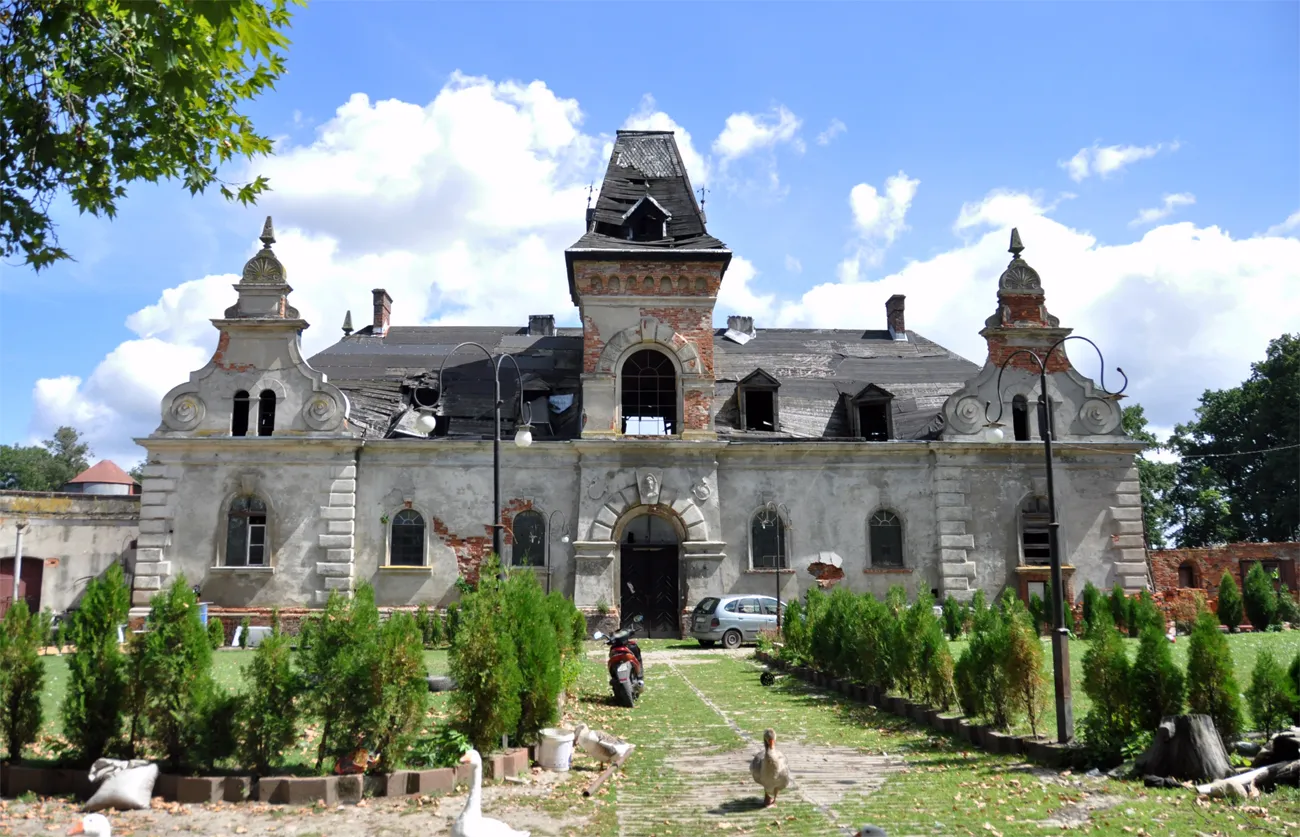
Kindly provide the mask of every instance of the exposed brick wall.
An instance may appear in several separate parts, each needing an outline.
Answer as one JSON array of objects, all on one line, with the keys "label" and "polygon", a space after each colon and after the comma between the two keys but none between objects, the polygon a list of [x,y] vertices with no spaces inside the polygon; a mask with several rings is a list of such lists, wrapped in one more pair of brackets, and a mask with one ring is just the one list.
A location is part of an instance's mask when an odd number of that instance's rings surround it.
[{"label": "exposed brick wall", "polygon": [[229,347],[230,339],[230,335],[227,331],[221,330],[219,336],[219,342],[213,356],[212,361],[216,367],[229,371],[238,372],[244,372],[254,369],[254,364],[250,363],[243,364],[225,363],[224,358],[225,354]]},{"label": "exposed brick wall", "polygon": [[646,307],[640,309],[640,316],[645,317],[652,317],[673,329],[676,336],[694,345],[700,357],[701,374],[711,378],[714,374],[714,351],[712,317],[712,304],[707,307]]},{"label": "exposed brick wall", "polygon": [[[480,565],[492,553],[492,526],[484,526],[485,535],[460,536],[453,534],[443,521],[435,517],[430,517],[435,534],[455,551],[459,575],[471,584],[478,582]],[[511,499],[502,507],[500,520],[505,527],[502,537],[503,546],[512,543],[510,521],[519,513],[533,508],[533,500],[521,499]]]},{"label": "exposed brick wall", "polygon": [[1284,581],[1294,592],[1297,588],[1296,564],[1300,562],[1300,542],[1284,543],[1239,543],[1216,547],[1181,549],[1155,550],[1150,552],[1154,581],[1157,591],[1169,592],[1179,588],[1179,568],[1186,563],[1194,569],[1194,582],[1196,587],[1207,591],[1210,596],[1216,596],[1219,581],[1225,571],[1231,571],[1239,587],[1244,583],[1244,576],[1254,561],[1276,561],[1282,564],[1281,573]]}]

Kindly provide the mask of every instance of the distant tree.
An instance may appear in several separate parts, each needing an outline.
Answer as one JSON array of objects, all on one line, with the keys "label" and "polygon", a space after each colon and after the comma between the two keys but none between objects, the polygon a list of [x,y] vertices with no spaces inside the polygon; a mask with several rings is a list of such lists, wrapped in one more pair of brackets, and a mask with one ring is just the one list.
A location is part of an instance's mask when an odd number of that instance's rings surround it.
[{"label": "distant tree", "polygon": [[1240,591],[1231,572],[1226,569],[1220,579],[1218,594],[1217,614],[1220,622],[1232,632],[1236,632],[1244,616],[1244,606]]},{"label": "distant tree", "polygon": [[1175,483],[1167,498],[1179,546],[1192,547],[1235,541],[1288,541],[1300,536],[1300,397],[1300,334],[1284,334],[1269,343],[1264,360],[1252,364],[1252,375],[1238,387],[1203,393],[1193,421],[1177,427],[1167,446],[1186,459],[1177,466]]},{"label": "distant tree", "polygon": [[144,468],[146,464],[146,460],[142,460],[130,468],[127,473],[138,483],[142,483],[144,478]]},{"label": "distant tree", "polygon": [[193,195],[218,182],[223,196],[249,204],[268,186],[265,177],[234,187],[218,180],[217,167],[235,158],[270,153],[272,140],[257,133],[249,118],[239,111],[249,100],[272,89],[285,67],[282,52],[288,43],[289,0],[67,0],[0,0],[0,165],[0,257],[19,253],[37,270],[69,255],[57,242],[49,207],[64,192],[80,212],[113,217],[129,183],[178,178]]},{"label": "distant tree", "polygon": [[1242,595],[1245,613],[1255,631],[1265,631],[1276,622],[1277,610],[1277,597],[1273,582],[1261,563],[1255,561],[1247,573],[1243,587]]},{"label": "distant tree", "polygon": [[89,466],[88,458],[92,455],[89,445],[83,442],[78,431],[68,426],[60,426],[50,439],[45,440],[40,446],[0,445],[0,488],[29,491],[56,491]]},{"label": "distant tree", "polygon": [[[1166,463],[1149,459],[1145,453],[1136,458],[1143,512],[1143,529],[1146,546],[1150,549],[1162,549],[1169,545],[1165,533],[1171,521],[1171,511],[1168,496],[1174,485],[1177,468],[1176,463]],[[1142,405],[1135,404],[1122,410],[1122,427],[1127,436],[1148,445],[1147,451],[1157,451],[1162,449],[1157,437],[1147,429],[1147,422]]]}]

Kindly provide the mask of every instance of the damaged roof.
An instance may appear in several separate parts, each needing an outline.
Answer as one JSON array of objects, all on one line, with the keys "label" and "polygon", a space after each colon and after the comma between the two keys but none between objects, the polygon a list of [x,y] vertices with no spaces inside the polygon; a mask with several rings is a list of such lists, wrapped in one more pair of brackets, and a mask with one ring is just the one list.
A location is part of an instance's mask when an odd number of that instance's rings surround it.
[{"label": "damaged roof", "polygon": [[[906,340],[895,340],[884,330],[763,329],[741,346],[718,329],[714,337],[716,386],[713,408],[718,435],[725,439],[798,440],[850,438],[849,400],[871,383],[891,394],[895,439],[934,439],[941,428],[940,409],[948,396],[976,374],[980,367],[910,330]],[[438,367],[447,357],[445,405],[451,437],[489,438],[492,434],[494,384],[491,367],[483,353],[471,347],[449,354],[460,343],[474,340],[494,352],[508,352],[519,364],[537,439],[577,439],[581,431],[582,332],[579,328],[556,328],[553,336],[530,335],[527,328],[485,327],[391,327],[384,336],[351,335],[312,357],[308,363],[347,393],[351,403],[350,422],[368,438],[415,435],[413,395],[422,391],[426,399],[436,396]],[[737,384],[760,369],[778,382],[779,432],[743,431],[736,394]],[[516,419],[516,377],[508,360],[502,370],[503,416],[509,421]]]}]

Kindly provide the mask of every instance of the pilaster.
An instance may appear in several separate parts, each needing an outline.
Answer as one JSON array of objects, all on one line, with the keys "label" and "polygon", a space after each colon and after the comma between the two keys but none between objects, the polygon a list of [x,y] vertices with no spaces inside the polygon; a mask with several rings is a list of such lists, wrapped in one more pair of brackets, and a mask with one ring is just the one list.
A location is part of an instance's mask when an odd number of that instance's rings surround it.
[{"label": "pilaster", "polygon": [[140,515],[140,528],[133,571],[132,604],[138,606],[148,606],[152,597],[167,585],[172,575],[171,561],[167,559],[167,551],[171,544],[172,523],[175,512],[175,492],[183,470],[179,465],[150,464],[145,466],[143,473]]},{"label": "pilaster", "polygon": [[1133,468],[1126,473],[1124,481],[1117,484],[1109,517],[1111,559],[1113,563],[1115,578],[1127,594],[1136,594],[1148,588],[1148,570],[1143,528],[1143,514],[1137,469]]},{"label": "pilaster", "polygon": [[936,517],[939,522],[941,592],[942,596],[952,595],[957,601],[971,601],[975,592],[976,565],[971,557],[974,547],[974,536],[967,531],[967,526],[972,517],[972,511],[967,498],[969,487],[962,468],[951,466],[938,466],[935,470]]},{"label": "pilaster", "polygon": [[314,592],[317,604],[325,604],[332,590],[338,590],[349,597],[355,588],[355,550],[356,464],[333,467],[330,483],[325,487],[327,504],[321,507],[319,545],[322,551],[314,569],[321,580],[321,587]]}]

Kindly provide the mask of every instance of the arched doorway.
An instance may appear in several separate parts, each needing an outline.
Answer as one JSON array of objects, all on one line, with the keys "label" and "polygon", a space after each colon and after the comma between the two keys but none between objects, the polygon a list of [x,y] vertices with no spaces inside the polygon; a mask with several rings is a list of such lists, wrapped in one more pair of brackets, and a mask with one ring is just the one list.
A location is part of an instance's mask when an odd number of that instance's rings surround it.
[{"label": "arched doorway", "polygon": [[681,638],[680,545],[681,536],[672,520],[648,510],[627,521],[620,536],[620,619],[625,627],[638,613],[644,617],[644,636],[655,638]]}]

